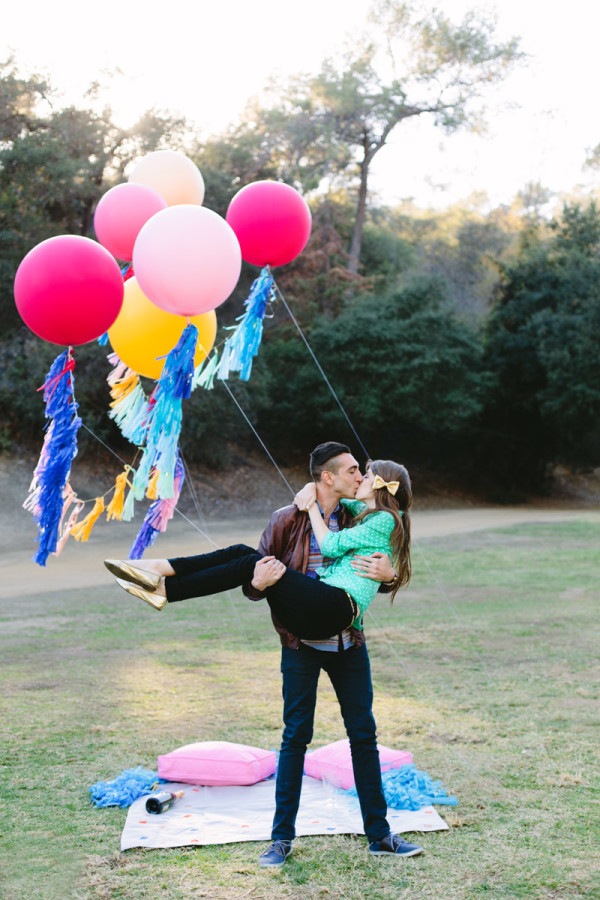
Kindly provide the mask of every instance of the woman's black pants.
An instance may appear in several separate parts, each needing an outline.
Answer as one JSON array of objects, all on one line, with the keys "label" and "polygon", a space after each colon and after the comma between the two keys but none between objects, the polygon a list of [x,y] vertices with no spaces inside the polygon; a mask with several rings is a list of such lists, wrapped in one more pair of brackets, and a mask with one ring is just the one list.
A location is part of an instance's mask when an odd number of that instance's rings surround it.
[{"label": "woman's black pants", "polygon": [[[343,589],[287,568],[281,579],[265,591],[266,598],[272,611],[281,624],[293,634],[306,639],[323,639],[339,633],[350,626],[358,612],[355,602]],[[244,585],[252,580],[256,563],[262,558],[257,551],[241,543],[208,554],[170,559],[175,575],[165,577],[166,599],[171,602],[214,594]]]}]

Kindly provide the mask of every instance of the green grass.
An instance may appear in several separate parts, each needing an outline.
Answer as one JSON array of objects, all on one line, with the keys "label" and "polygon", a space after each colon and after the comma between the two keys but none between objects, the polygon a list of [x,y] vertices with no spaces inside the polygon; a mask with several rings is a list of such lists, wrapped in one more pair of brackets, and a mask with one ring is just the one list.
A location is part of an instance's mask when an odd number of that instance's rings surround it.
[{"label": "green grass", "polygon": [[[281,708],[278,642],[263,604],[249,604],[239,593],[183,604],[160,614],[108,587],[99,568],[99,587],[53,592],[46,593],[3,603],[0,687],[4,698],[1,723],[0,897],[4,900],[49,900],[105,898],[214,898],[218,900],[296,898],[399,900],[406,898],[599,898],[600,784],[598,761],[600,730],[599,598],[600,524],[576,521],[557,525],[524,526],[420,542],[414,551],[414,581],[391,609],[384,598],[377,599],[366,627],[376,689],[375,710],[381,744],[412,750],[416,763],[460,798],[458,809],[439,808],[451,831],[419,835],[427,855],[406,861],[369,859],[363,836],[301,837],[284,869],[276,874],[260,870],[255,861],[264,844],[248,843],[192,849],[118,852],[126,810],[95,808],[89,804],[88,786],[138,764],[155,769],[157,755],[190,741],[222,739],[271,748],[279,745]],[[335,697],[325,679],[319,693],[314,747],[341,738],[343,730]]]}]

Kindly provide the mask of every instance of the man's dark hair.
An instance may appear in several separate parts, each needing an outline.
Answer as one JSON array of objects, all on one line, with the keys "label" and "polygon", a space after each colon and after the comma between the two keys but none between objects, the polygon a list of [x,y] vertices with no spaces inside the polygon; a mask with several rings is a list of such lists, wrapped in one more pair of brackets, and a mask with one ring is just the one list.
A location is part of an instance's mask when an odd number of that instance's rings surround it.
[{"label": "man's dark hair", "polygon": [[312,452],[310,456],[310,471],[312,478],[316,481],[320,479],[322,472],[326,470],[336,471],[326,464],[334,458],[342,454],[351,452],[349,446],[336,442],[330,441],[318,445]]}]

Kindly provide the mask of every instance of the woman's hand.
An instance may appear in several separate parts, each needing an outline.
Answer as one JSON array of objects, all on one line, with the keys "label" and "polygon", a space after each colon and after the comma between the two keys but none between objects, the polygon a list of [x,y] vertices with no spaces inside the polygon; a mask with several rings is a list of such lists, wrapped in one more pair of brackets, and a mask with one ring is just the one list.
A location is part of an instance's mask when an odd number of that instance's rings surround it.
[{"label": "woman's hand", "polygon": [[352,568],[362,577],[369,578],[381,583],[390,583],[398,576],[387,556],[381,552],[378,551],[369,556],[361,555],[357,555],[352,559],[351,564]]},{"label": "woman's hand", "polygon": [[268,556],[261,559],[256,563],[252,580],[250,585],[257,591],[261,592],[281,579],[286,570],[286,566],[283,563],[272,556]]},{"label": "woman's hand", "polygon": [[307,511],[316,499],[316,486],[314,482],[309,482],[298,492],[294,498],[295,505],[302,511]]}]

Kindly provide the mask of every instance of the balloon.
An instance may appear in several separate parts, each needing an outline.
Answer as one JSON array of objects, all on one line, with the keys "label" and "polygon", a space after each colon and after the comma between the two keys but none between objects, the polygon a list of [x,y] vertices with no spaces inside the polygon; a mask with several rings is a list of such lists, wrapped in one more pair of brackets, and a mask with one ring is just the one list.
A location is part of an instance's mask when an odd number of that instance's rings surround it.
[{"label": "balloon", "polygon": [[295,189],[284,183],[269,181],[258,181],[245,186],[232,198],[225,218],[236,234],[241,246],[242,258],[248,263],[262,267],[266,265],[279,266],[290,262],[300,254],[308,242],[311,230],[311,215],[307,203]]},{"label": "balloon", "polygon": [[141,228],[150,217],[167,207],[167,203],[159,193],[143,184],[133,183],[129,184],[120,184],[112,188],[103,195],[98,204],[94,216],[94,227],[98,241],[118,259],[129,262],[132,258],[134,242]]},{"label": "balloon", "polygon": [[198,168],[188,157],[178,151],[166,150],[159,150],[142,157],[136,164],[129,177],[129,182],[143,184],[157,191],[165,200],[168,205],[189,204],[202,205],[204,197],[204,181]]},{"label": "balloon", "polygon": [[152,302],[166,311],[185,316],[197,315],[215,308],[225,301],[235,287],[241,271],[241,256],[238,240],[227,222],[215,212],[200,206],[182,205],[163,210],[151,218],[142,228],[134,246],[133,267],[141,289]]},{"label": "balloon", "polygon": [[123,281],[118,264],[106,249],[91,239],[75,235],[64,235],[50,238],[37,245],[23,259],[16,273],[14,291],[17,308],[26,325],[38,336],[52,343],[64,345],[79,345],[97,339],[113,324],[121,308],[123,299]]},{"label": "balloon", "polygon": [[[185,318],[164,311],[150,301],[141,290],[136,277],[131,277],[125,284],[124,299],[121,311],[108,333],[112,348],[123,362],[130,368],[142,375],[157,380],[160,376],[165,362],[164,358],[176,345],[186,325]],[[208,355],[214,343],[217,326],[216,314],[212,310],[204,314],[193,317],[190,321],[198,327],[199,335],[199,343],[194,360],[197,367]]]}]

